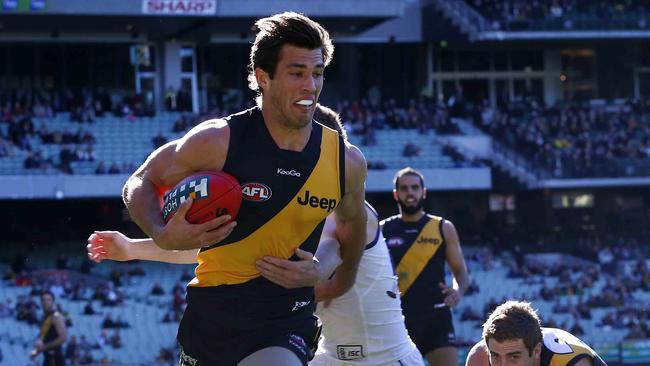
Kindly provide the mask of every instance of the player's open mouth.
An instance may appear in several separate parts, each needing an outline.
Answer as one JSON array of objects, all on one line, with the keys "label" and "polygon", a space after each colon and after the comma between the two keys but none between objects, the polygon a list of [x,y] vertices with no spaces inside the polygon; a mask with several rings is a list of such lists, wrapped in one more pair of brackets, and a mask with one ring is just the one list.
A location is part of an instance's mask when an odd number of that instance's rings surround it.
[{"label": "player's open mouth", "polygon": [[301,109],[306,112],[307,111],[311,110],[311,109],[315,102],[313,101],[315,100],[307,99],[302,99],[294,103],[294,107],[295,106]]}]

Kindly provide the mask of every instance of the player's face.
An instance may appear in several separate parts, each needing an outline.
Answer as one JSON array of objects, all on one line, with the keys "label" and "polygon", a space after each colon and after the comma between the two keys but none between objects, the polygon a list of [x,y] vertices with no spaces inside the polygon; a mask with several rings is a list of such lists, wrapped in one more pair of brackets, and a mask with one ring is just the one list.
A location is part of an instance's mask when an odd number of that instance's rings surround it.
[{"label": "player's face", "polygon": [[498,342],[493,339],[489,339],[488,344],[489,354],[491,366],[539,366],[541,349],[541,344],[538,344],[534,349],[531,356],[522,339],[511,340],[507,340],[503,342]]},{"label": "player's face", "polygon": [[420,179],[417,175],[407,174],[399,178],[397,182],[397,187],[394,193],[395,197],[401,209],[402,213],[411,215],[416,213],[422,209],[426,191],[422,186]]},{"label": "player's face", "polygon": [[54,301],[51,295],[49,294],[43,294],[41,297],[41,303],[43,310],[47,312],[52,310],[53,305]]},{"label": "player's face", "polygon": [[265,74],[265,83],[261,84],[264,92],[264,103],[270,103],[274,115],[279,122],[290,128],[300,129],[311,123],[316,106],[323,84],[324,63],[321,48],[311,50],[290,45],[284,45],[281,50],[277,67],[272,79],[269,75]]}]

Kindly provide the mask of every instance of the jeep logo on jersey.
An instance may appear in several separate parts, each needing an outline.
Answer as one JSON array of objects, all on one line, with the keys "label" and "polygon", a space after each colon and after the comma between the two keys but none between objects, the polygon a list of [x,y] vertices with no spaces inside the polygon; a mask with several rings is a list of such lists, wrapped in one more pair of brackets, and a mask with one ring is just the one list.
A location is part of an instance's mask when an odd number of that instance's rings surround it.
[{"label": "jeep logo on jersey", "polygon": [[266,185],[261,183],[247,183],[241,186],[242,190],[242,195],[245,200],[255,202],[261,202],[266,201],[272,196],[272,192],[270,188]]},{"label": "jeep logo on jersey", "polygon": [[391,237],[393,238],[389,238],[386,242],[388,247],[394,247],[401,246],[404,242],[402,238],[400,237]]},{"label": "jeep logo on jersey", "polygon": [[182,203],[186,201],[188,197],[192,197],[195,201],[204,198],[208,197],[209,193],[208,184],[208,177],[203,177],[203,178],[187,182],[176,188],[165,195],[163,207],[163,218],[166,219],[169,214],[177,209]]},{"label": "jeep logo on jersey", "polygon": [[418,244],[431,244],[436,245],[440,244],[440,243],[439,239],[435,238],[430,238],[422,236],[418,238],[419,239],[415,242]]},{"label": "jeep logo on jersey", "polygon": [[295,170],[290,170],[288,171],[281,168],[278,168],[277,170],[277,174],[284,175],[286,175],[296,177],[301,177],[301,173]]},{"label": "jeep logo on jersey", "polygon": [[304,197],[298,197],[297,201],[300,205],[313,207],[314,208],[318,208],[327,210],[327,213],[331,211],[336,207],[337,203],[336,199],[328,198],[320,198],[314,195],[310,195],[310,191],[306,189]]}]

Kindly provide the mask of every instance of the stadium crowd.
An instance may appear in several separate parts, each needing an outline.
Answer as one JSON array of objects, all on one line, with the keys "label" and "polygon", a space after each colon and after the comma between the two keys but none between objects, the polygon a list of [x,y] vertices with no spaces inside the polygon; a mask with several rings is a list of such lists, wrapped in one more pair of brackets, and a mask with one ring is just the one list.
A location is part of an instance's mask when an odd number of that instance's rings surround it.
[{"label": "stadium crowd", "polygon": [[[617,175],[622,176],[632,176],[638,174],[637,170],[643,168],[643,163],[650,155],[650,115],[645,105],[633,101],[612,105],[585,102],[549,107],[543,106],[532,99],[521,103],[511,103],[503,108],[495,109],[484,103],[473,111],[473,122],[487,133],[524,156],[534,166],[546,171],[555,177],[581,177],[586,176],[597,177]],[[615,164],[615,160],[627,162],[625,164]]]},{"label": "stadium crowd", "polygon": [[[619,15],[628,15],[637,13],[646,14],[650,11],[650,5],[647,1],[641,0],[596,1],[582,0],[536,0],[532,1],[522,0],[467,0],[468,4],[476,9],[489,20],[493,29],[525,29],[525,23],[532,20],[562,20],[562,26],[566,29],[574,28],[574,19],[581,16],[585,16],[602,21],[607,21]],[[640,18],[637,23],[638,28],[644,28],[648,25],[644,18]]]}]

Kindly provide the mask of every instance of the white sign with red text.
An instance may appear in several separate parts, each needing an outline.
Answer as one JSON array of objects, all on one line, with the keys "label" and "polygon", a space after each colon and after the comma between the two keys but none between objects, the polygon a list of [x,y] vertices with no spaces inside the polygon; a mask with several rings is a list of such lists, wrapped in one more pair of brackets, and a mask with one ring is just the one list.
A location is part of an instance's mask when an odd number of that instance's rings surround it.
[{"label": "white sign with red text", "polygon": [[142,10],[144,14],[169,15],[187,15],[202,16],[215,15],[216,13],[217,0],[142,0]]}]

